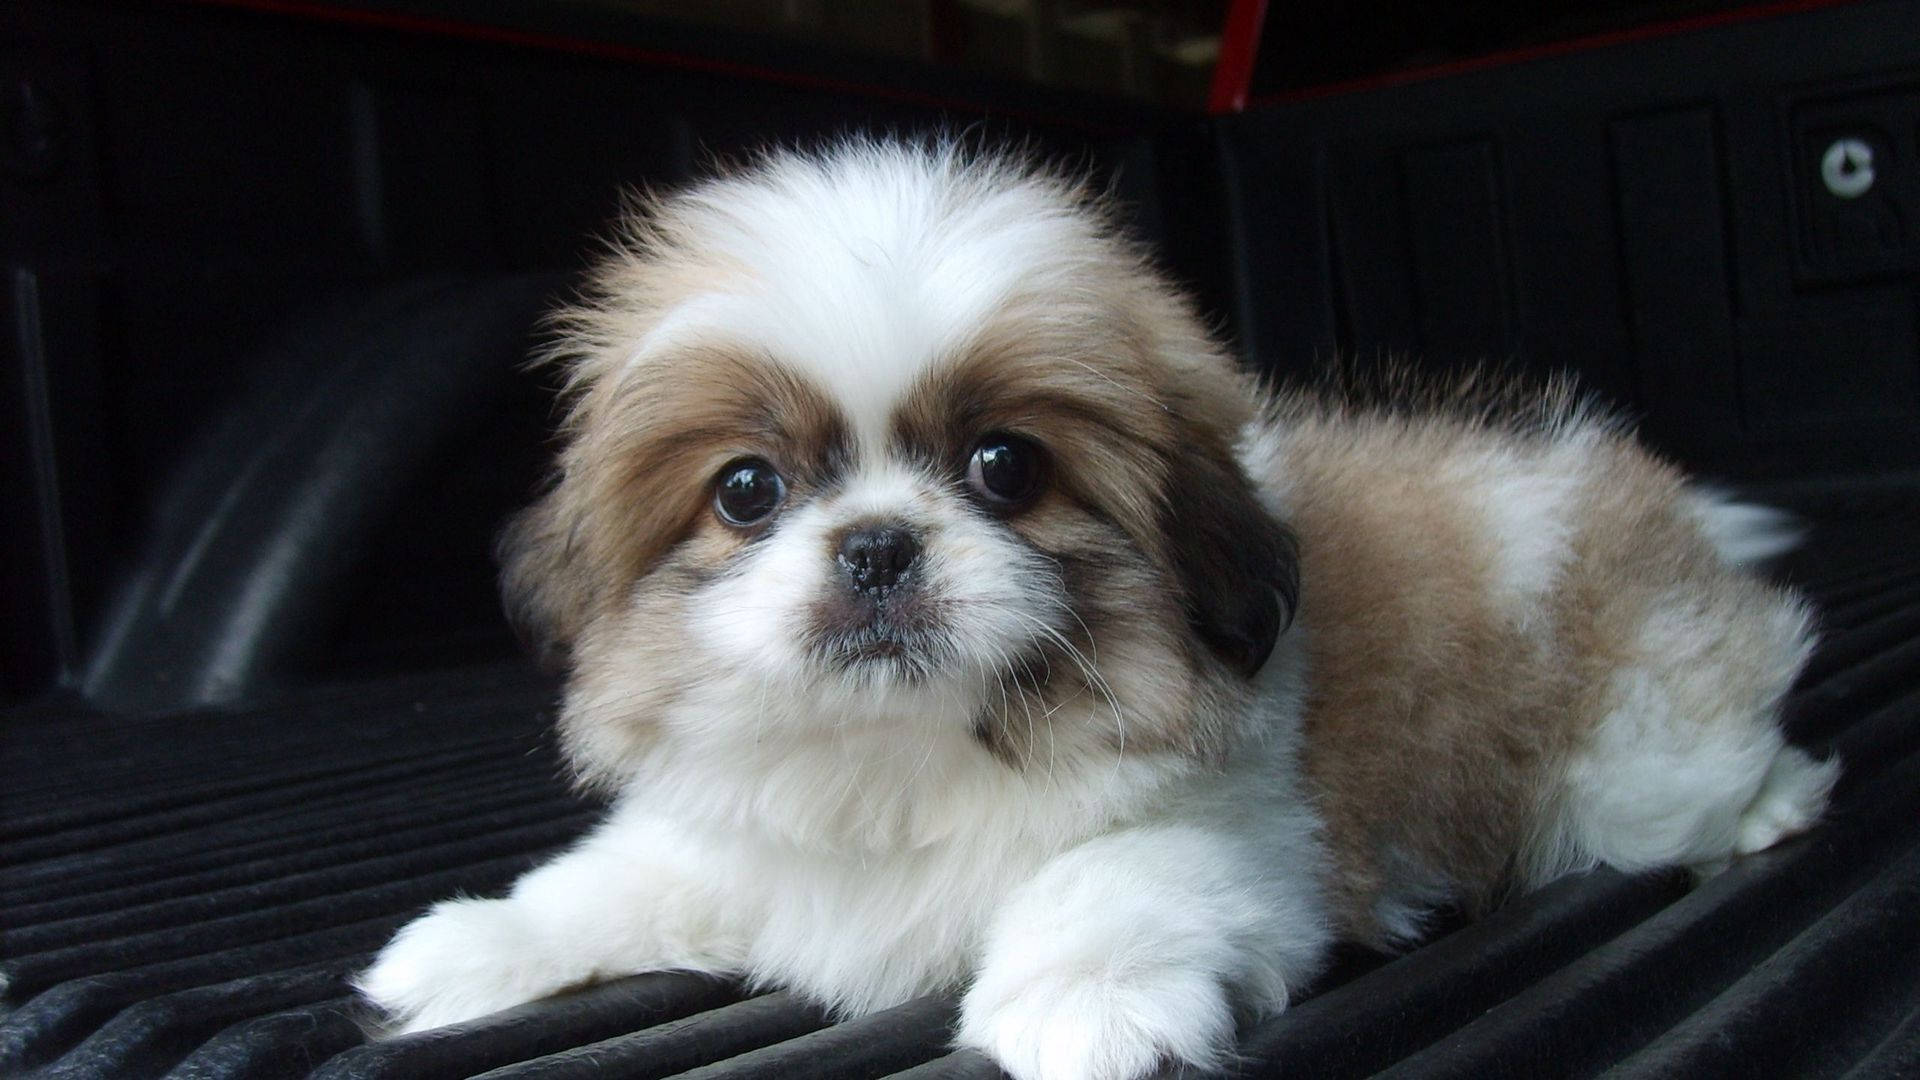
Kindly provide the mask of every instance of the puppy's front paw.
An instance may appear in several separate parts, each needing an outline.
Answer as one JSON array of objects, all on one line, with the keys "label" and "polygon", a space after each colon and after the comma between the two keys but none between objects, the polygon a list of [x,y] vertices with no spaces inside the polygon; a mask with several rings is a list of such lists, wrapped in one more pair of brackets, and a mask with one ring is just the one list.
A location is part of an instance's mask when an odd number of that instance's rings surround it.
[{"label": "puppy's front paw", "polygon": [[1212,976],[1199,971],[1163,968],[1130,972],[1103,965],[1103,970],[1033,974],[1025,977],[988,970],[966,996],[962,1010],[958,1044],[985,1051],[1018,1080],[1135,1080],[1170,1060],[1215,1067],[1225,1058],[1233,1035],[1233,1017],[1223,989]]},{"label": "puppy's front paw", "polygon": [[362,994],[386,1013],[392,1035],[465,1021],[565,989],[568,984],[513,901],[462,899],[443,902],[402,929],[354,983]]}]

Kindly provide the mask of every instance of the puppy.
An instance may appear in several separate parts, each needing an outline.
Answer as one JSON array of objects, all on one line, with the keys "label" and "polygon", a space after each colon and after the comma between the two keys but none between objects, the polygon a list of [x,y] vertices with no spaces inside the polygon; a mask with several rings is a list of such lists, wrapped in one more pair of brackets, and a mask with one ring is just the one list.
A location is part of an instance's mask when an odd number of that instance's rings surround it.
[{"label": "puppy", "polygon": [[357,984],[404,1032],[466,1019],[594,980],[661,968],[734,973],[859,1014],[944,988],[964,990],[958,1036],[1020,1077],[1137,1077],[1168,1061],[1215,1065],[1231,1050],[1237,1017],[1279,1009],[1314,978],[1338,936],[1386,946],[1411,939],[1436,904],[1474,905],[1581,867],[1717,866],[1811,824],[1836,772],[1782,742],[1778,704],[1811,648],[1806,607],[1746,569],[1786,545],[1780,518],[1698,489],[1563,393],[1510,399],[1469,388],[1416,409],[1261,393],[1083,189],[1012,160],[925,146],[855,142],[818,154],[778,153],[638,211],[582,302],[559,318],[568,412],[555,481],[503,541],[509,607],[570,669],[559,732],[582,781],[616,795],[601,827],[497,899],[451,899],[402,930]]}]

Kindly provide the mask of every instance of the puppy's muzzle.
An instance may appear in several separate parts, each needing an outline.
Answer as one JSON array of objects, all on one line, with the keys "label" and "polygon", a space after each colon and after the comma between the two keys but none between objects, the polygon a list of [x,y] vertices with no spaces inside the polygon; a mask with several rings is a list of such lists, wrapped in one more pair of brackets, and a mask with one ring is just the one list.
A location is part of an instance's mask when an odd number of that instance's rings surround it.
[{"label": "puppy's muzzle", "polygon": [[909,531],[896,525],[877,525],[858,528],[848,533],[842,540],[836,557],[850,587],[857,595],[870,600],[879,600],[911,575],[921,551],[921,545]]}]

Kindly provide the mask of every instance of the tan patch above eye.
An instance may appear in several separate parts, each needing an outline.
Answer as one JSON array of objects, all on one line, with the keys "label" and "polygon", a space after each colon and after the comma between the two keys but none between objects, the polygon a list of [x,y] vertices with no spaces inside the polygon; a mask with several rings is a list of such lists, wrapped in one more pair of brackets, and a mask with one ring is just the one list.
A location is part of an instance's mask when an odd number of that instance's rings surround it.
[{"label": "tan patch above eye", "polygon": [[1099,365],[1075,358],[1075,352],[1052,356],[1029,348],[994,350],[982,346],[953,363],[931,371],[914,386],[893,415],[893,440],[898,449],[963,477],[972,449],[982,437],[998,431],[1020,435],[1039,445],[1047,456],[1046,488],[1116,518],[1129,533],[1141,538],[1160,526],[1156,515],[1169,458],[1182,451],[1174,422],[1143,375],[1123,363]]},{"label": "tan patch above eye", "polygon": [[841,469],[851,449],[850,426],[841,411],[826,393],[768,355],[744,349],[713,346],[677,351],[648,365],[663,369],[647,380],[645,389],[656,393],[660,412],[669,413],[683,438],[708,443],[728,457],[762,457],[776,467],[790,484],[797,479],[817,483]]},{"label": "tan patch above eye", "polygon": [[775,464],[787,479],[790,497],[795,487],[826,482],[845,461],[851,444],[845,419],[824,394],[767,356],[742,349],[700,346],[653,357],[639,368],[585,387],[570,422],[577,434],[562,456],[562,481],[549,497],[553,513],[565,521],[565,536],[597,580],[590,593],[604,598],[619,595],[627,583],[646,573],[666,550],[713,522],[714,484],[723,465],[742,456],[758,456]]}]

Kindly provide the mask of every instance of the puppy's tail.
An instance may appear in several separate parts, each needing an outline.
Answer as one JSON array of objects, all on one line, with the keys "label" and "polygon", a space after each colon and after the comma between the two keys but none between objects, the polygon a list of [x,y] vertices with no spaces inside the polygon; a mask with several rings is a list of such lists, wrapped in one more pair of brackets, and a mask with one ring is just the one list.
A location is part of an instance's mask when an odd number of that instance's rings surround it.
[{"label": "puppy's tail", "polygon": [[1751,568],[1768,562],[1797,548],[1805,537],[1807,527],[1795,515],[1775,508],[1737,501],[1727,492],[1710,488],[1699,488],[1691,494],[1692,507],[1703,535],[1726,564],[1738,568]]}]

